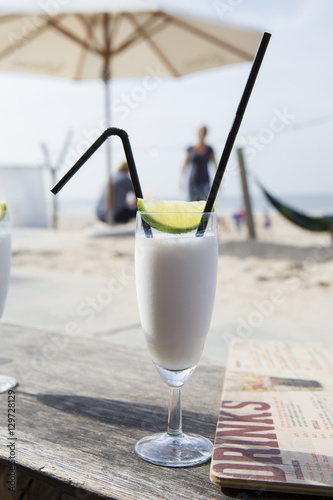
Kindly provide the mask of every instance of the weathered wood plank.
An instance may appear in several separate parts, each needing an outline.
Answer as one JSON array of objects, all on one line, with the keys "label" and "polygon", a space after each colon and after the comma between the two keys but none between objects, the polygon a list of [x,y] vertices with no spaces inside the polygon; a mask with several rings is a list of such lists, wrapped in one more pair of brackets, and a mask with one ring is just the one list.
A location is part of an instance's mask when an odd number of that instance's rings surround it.
[{"label": "weathered wood plank", "polygon": [[[2,370],[15,377],[21,382],[16,391],[16,436],[17,463],[36,478],[48,482],[52,487],[58,480],[67,493],[66,487],[77,488],[112,499],[125,500],[137,497],[140,490],[140,500],[176,498],[182,500],[191,498],[206,500],[223,498],[220,488],[212,484],[209,479],[209,464],[189,469],[171,469],[158,467],[144,462],[135,455],[134,443],[142,436],[166,428],[168,388],[160,379],[145,351],[114,344],[112,340],[57,336],[58,348],[54,342],[56,334],[9,325],[1,325],[3,354],[14,361],[2,366]],[[184,389],[184,429],[193,432],[200,432],[210,439],[214,437],[222,386],[222,367],[201,364],[188,382]],[[7,459],[5,446],[7,441],[6,410],[6,395],[0,395],[1,459]]]},{"label": "weathered wood plank", "polygon": [[6,464],[1,463],[0,466],[0,496],[1,500],[75,500],[79,499],[100,500],[109,500],[105,498],[82,489],[78,489],[57,481],[52,481],[48,478],[46,482],[40,475],[38,477],[32,472],[17,466],[16,488],[14,493],[8,489],[7,476],[7,469]]}]

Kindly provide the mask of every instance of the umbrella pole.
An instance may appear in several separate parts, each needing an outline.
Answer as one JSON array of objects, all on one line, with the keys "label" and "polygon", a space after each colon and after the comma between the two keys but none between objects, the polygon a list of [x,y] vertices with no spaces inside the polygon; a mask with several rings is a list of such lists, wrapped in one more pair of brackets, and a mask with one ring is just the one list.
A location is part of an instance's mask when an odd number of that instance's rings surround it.
[{"label": "umbrella pole", "polygon": [[[113,193],[111,177],[111,141],[107,141],[106,146],[106,159],[108,195],[107,198],[107,205],[106,222],[112,226],[114,222],[113,199]],[[108,129],[111,125],[111,115],[110,83],[110,79],[106,77],[104,80],[105,84],[105,95],[106,123]]]},{"label": "umbrella pole", "polygon": [[[111,76],[110,58],[111,52],[111,30],[110,15],[107,13],[104,14],[104,33],[106,53],[105,52],[104,71],[105,95],[106,124],[107,128],[111,127]],[[113,208],[114,203],[113,190],[111,175],[111,142],[107,140],[106,149],[107,184],[108,188],[106,222],[111,225],[114,223],[114,212]]]},{"label": "umbrella pole", "polygon": [[[110,99],[110,82],[109,78],[104,80],[105,86],[105,110],[106,124],[106,128],[112,127],[111,126],[111,120]],[[110,145],[111,145],[110,141],[107,141],[106,146],[106,160],[107,174],[108,178],[110,177],[111,173],[111,150]]]}]

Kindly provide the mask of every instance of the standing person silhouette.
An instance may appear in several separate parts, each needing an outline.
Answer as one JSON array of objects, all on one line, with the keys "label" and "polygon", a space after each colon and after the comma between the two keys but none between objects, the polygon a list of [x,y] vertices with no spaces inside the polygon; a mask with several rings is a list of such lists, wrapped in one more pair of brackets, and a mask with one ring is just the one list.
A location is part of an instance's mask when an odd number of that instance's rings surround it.
[{"label": "standing person silhouette", "polygon": [[186,155],[181,174],[181,186],[187,168],[190,167],[189,180],[189,201],[195,201],[206,200],[208,196],[210,188],[209,164],[213,163],[216,169],[217,165],[214,153],[213,148],[206,143],[205,140],[207,133],[207,128],[204,126],[198,130],[198,138],[196,144],[187,148]]}]

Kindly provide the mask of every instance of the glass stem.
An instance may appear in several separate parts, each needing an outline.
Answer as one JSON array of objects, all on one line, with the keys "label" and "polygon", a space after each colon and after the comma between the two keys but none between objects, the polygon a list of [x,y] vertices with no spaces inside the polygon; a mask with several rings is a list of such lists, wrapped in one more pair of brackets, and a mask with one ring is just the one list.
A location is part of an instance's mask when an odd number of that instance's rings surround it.
[{"label": "glass stem", "polygon": [[181,388],[175,387],[170,387],[169,398],[168,424],[167,433],[172,436],[177,436],[182,434],[182,409],[181,392]]}]

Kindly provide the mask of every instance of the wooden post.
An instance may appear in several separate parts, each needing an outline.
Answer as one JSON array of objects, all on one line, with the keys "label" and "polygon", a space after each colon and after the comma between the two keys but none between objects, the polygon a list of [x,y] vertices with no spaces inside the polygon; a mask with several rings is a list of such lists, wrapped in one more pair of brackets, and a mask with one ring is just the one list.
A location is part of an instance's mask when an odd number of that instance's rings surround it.
[{"label": "wooden post", "polygon": [[242,188],[244,204],[245,209],[246,213],[246,219],[248,228],[249,238],[254,239],[256,238],[255,229],[252,213],[251,202],[247,183],[245,165],[244,157],[242,148],[237,148],[238,162],[240,171]]},{"label": "wooden post", "polygon": [[[58,226],[58,200],[56,196],[53,196],[52,203],[53,201],[52,220],[52,228],[57,230]],[[53,167],[50,168],[51,172],[52,180],[52,185],[55,185],[57,181],[56,175],[57,171],[57,168]]]}]

